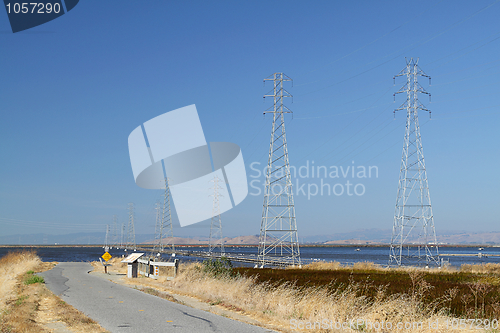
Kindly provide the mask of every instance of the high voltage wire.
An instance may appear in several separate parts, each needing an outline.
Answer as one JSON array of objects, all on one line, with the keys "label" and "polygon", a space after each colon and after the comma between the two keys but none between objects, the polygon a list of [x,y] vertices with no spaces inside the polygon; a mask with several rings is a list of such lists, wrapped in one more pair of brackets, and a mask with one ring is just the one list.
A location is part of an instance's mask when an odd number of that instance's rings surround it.
[{"label": "high voltage wire", "polygon": [[[493,105],[495,106],[483,107],[470,109],[458,111],[444,113],[440,113],[440,115],[445,115],[461,113],[469,112],[474,111],[493,108],[499,107],[500,109],[500,105]],[[444,119],[439,117],[436,119]]]},{"label": "high voltage wire", "polygon": [[[416,44],[421,45],[426,43],[434,39],[448,31],[454,27],[455,27],[463,23],[468,20],[487,9],[495,4],[500,1],[500,0],[497,0],[490,4],[477,11],[461,20],[455,23],[440,31],[440,32],[426,40],[424,39],[418,42],[410,45],[411,46]],[[371,107],[369,108],[363,109],[332,115],[312,117],[305,117],[295,118],[298,119],[315,119],[327,117],[331,117],[336,115],[340,115],[360,112],[361,111],[373,108],[375,108],[376,107]],[[344,82],[350,79],[366,73],[367,71],[364,71],[364,72],[356,74],[356,75],[349,78],[345,80],[335,83],[334,85]],[[500,37],[499,37],[492,40],[488,42],[489,43],[484,44],[479,47],[472,50],[471,52],[492,42],[496,40]],[[456,52],[440,59],[439,60],[439,61],[453,55],[457,53],[458,52]],[[472,78],[474,78],[475,77],[470,77],[465,79],[449,82],[452,83]],[[383,62],[385,63],[379,64],[379,65],[368,70],[368,71],[376,68],[388,62]],[[247,146],[252,142],[253,142],[257,135],[255,135],[250,141],[247,145]],[[367,97],[372,95],[374,94],[370,94],[370,95],[362,97],[356,100],[359,100]],[[466,49],[471,46],[478,44],[476,43],[472,44],[462,50]],[[366,45],[366,46],[374,42],[383,37],[380,37],[374,41]],[[259,129],[259,133],[265,127],[263,126]],[[350,101],[340,105],[344,105],[354,101]],[[497,35],[495,34],[494,34],[490,36],[485,39]],[[471,67],[471,68],[476,67],[482,65],[476,65]],[[400,56],[398,55],[397,57],[390,59],[392,60]],[[420,44],[417,43],[421,42],[421,41],[425,41]],[[442,66],[442,65],[435,67],[437,68]],[[330,139],[329,138],[326,142],[330,141]],[[439,84],[438,86],[441,85],[445,85],[443,84]],[[304,94],[302,95],[297,95],[300,96],[306,95]],[[380,58],[378,59],[383,59],[384,57]],[[357,52],[358,51],[354,51],[353,53]],[[319,90],[326,89],[324,88],[323,88]],[[335,133],[334,137],[337,135]],[[349,138],[346,142],[350,140]],[[365,46],[361,48],[361,49],[365,47]],[[303,84],[301,85],[305,85],[307,84]],[[345,55],[343,58],[346,57]],[[252,152],[251,157],[253,154]],[[308,156],[310,155],[309,153]]]},{"label": "high voltage wire", "polygon": [[[449,113],[444,113],[447,114],[453,114],[472,111],[477,110],[490,108],[494,107],[498,107],[496,106],[492,106],[490,107],[476,108],[468,110],[457,111]],[[323,157],[324,158],[332,153],[342,146],[344,144],[348,142],[353,138],[356,136],[354,135],[344,141],[344,143],[337,147],[332,151]],[[342,131],[354,122],[353,120],[350,124],[340,131],[336,133],[329,139],[324,142],[320,147],[325,145],[332,138],[336,136]],[[315,118],[320,118],[327,117],[329,116],[324,116],[322,117],[311,117],[308,119]],[[343,151],[354,144],[356,143],[354,143],[341,150]],[[350,112],[342,113],[343,114],[353,113],[356,112],[355,110],[354,112]],[[315,151],[312,151],[306,156],[304,157],[306,157],[310,155]],[[356,134],[358,133],[368,125],[365,125],[362,129],[357,132]],[[363,109],[361,110],[366,110],[371,108],[365,108],[367,109]],[[438,119],[443,119],[442,117],[438,117]],[[361,145],[361,146],[365,144],[368,140]],[[484,95],[480,95],[482,96],[478,96],[476,97],[486,96]],[[492,94],[488,94],[486,95],[491,95]],[[300,118],[295,118],[298,119],[302,119]],[[469,98],[465,98],[463,99],[467,99]],[[355,150],[359,148],[359,147],[355,149]],[[387,136],[386,134],[384,137]],[[345,158],[341,159],[344,160]],[[335,115],[330,115],[333,116]],[[307,119],[309,118],[304,118]],[[314,150],[316,151],[317,149]]]},{"label": "high voltage wire", "polygon": [[497,111],[494,112],[482,114],[470,115],[465,116],[447,117],[439,117],[435,120],[445,120],[449,119],[466,118],[479,117],[493,115],[493,114],[497,115],[500,113]]},{"label": "high voltage wire", "polygon": [[[383,105],[380,105],[364,108],[352,111],[345,112],[341,113],[337,113],[329,115],[320,116],[310,117],[298,117],[294,119],[300,120],[317,119],[333,117],[343,115],[356,113],[364,111],[371,109],[382,107],[388,105],[386,104],[390,104],[392,105],[394,103],[390,102],[392,103],[387,103]],[[336,107],[331,108],[334,109],[338,107]]]},{"label": "high voltage wire", "polygon": [[[435,7],[445,0],[441,0],[433,6],[424,11],[402,24],[381,36],[372,41],[357,49],[345,55],[340,58],[335,60],[324,66],[317,69],[312,70],[306,73],[316,72],[315,71],[323,69],[347,57],[360,51],[370,45],[385,37],[390,34],[414,20]],[[316,81],[300,84],[296,86],[299,86],[307,85],[309,84],[318,82],[323,80],[316,80]]]},{"label": "high voltage wire", "polygon": [[[426,66],[430,64],[436,63],[453,55],[461,52],[468,48],[477,44],[496,35],[500,34],[500,32],[498,32],[485,38],[479,41],[465,47],[448,55],[436,60],[430,62],[425,65]],[[459,56],[443,64],[436,67],[431,67],[432,70],[448,63],[464,56],[480,48],[489,44],[494,41],[495,41],[500,38],[500,36],[490,41]]]},{"label": "high voltage wire", "polygon": [[442,103],[446,103],[463,100],[468,100],[477,98],[482,97],[494,95],[498,95],[498,92],[494,92],[494,93],[479,95],[470,97],[458,98],[443,100],[433,101],[432,104]]},{"label": "high voltage wire", "polygon": [[[348,142],[351,139],[367,126],[370,124],[377,118],[385,112],[388,108],[385,108],[383,111],[378,114],[371,120],[362,128],[348,139],[344,141],[344,143]],[[362,113],[357,116],[357,118],[353,119],[348,125],[344,127],[341,131],[345,130],[347,127],[354,123],[354,121],[360,118],[366,111],[363,111]],[[323,159],[325,158],[338,148],[338,147],[331,151],[324,156]],[[378,102],[387,92],[387,90],[382,96],[377,99],[374,103]],[[330,139],[326,140],[324,144],[318,147],[315,151],[325,144],[330,141],[332,137]],[[307,155],[308,157],[312,152]],[[338,134],[334,134],[335,137]]]},{"label": "high voltage wire", "polygon": [[[396,130],[400,128],[400,125],[404,122],[400,122],[391,130],[387,132],[385,132],[386,134],[378,139],[379,140],[372,141],[374,140],[370,140],[377,135],[385,128],[390,124],[388,124],[385,126],[378,132],[374,135],[368,139],[366,140],[348,154],[346,155],[335,163],[335,165],[338,165],[349,157],[349,159],[353,159],[354,158],[374,145],[392,133]],[[353,156],[348,156],[364,145],[369,142],[373,143],[357,153]]]},{"label": "high voltage wire", "polygon": [[106,224],[105,223],[101,224],[91,224],[93,225],[86,224],[82,224],[74,225],[70,223],[48,223],[33,221],[29,221],[12,219],[8,219],[0,218],[0,224],[4,224],[15,226],[27,226],[35,228],[50,229],[70,229],[75,230],[73,229],[81,230],[82,228],[86,230],[96,230],[101,231]]},{"label": "high voltage wire", "polygon": [[[368,163],[377,157],[381,155],[389,150],[398,144],[401,144],[401,140],[399,138],[395,143],[380,153],[373,157],[369,160],[364,163]],[[369,148],[380,141],[381,140],[389,134],[389,132],[387,135],[381,138],[375,142],[371,145],[366,148],[362,151],[360,152],[356,155],[354,157],[358,155],[362,152]],[[426,125],[427,123],[431,121],[431,118],[424,123],[419,126],[422,127]]]},{"label": "high voltage wire", "polygon": [[[424,44],[436,38],[450,30],[455,27],[463,23],[487,9],[499,2],[500,0],[497,0],[484,7],[461,20],[451,25],[440,31],[436,34],[426,39],[425,38],[404,48],[400,49],[402,50],[417,44],[419,46]],[[305,119],[316,119],[346,114],[355,113],[368,110],[377,107],[372,107],[338,114],[322,116],[312,117],[301,117],[296,119],[300,120]],[[444,57],[439,59],[434,62],[440,61],[444,59],[460,52],[472,46],[476,45],[482,41],[494,36],[499,33],[496,33],[480,41],[470,45],[456,52],[450,54]],[[359,76],[388,62],[387,61],[368,70],[350,77],[351,78],[346,79],[324,88],[320,89],[321,90],[325,89],[334,85],[339,84],[355,77]],[[341,132],[355,122],[353,121],[350,123],[340,131],[337,132],[331,137],[324,142],[322,146],[327,143]],[[500,38],[500,36],[468,52],[467,54],[480,48]],[[329,64],[331,64],[342,59],[353,53],[358,52],[355,51]],[[378,40],[383,37],[381,37],[362,47],[361,49]],[[354,135],[343,142],[346,143],[356,136]],[[250,141],[248,145],[258,136],[256,134]],[[374,94],[370,94],[370,95],[357,99],[358,100],[365,98]],[[387,57],[391,55],[391,54],[388,55],[378,59],[380,60]],[[450,82],[452,83],[465,80],[465,79],[459,80]],[[482,65],[477,65],[470,67],[472,68],[484,65],[483,63]],[[464,111],[458,111],[453,113],[467,112],[468,110]],[[434,68],[439,68],[445,64],[442,64]],[[354,101],[350,101],[340,105],[347,104]],[[297,96],[306,95],[313,92],[311,92]],[[259,133],[264,127],[263,125],[259,130]],[[389,60],[390,61],[400,56],[399,54],[398,56]],[[440,76],[451,74],[454,72],[441,75]],[[309,83],[298,85],[299,86],[310,84]],[[368,122],[361,130],[366,127],[369,123]],[[306,157],[312,154],[314,152],[310,152]],[[325,157],[332,153],[332,151],[325,156]],[[365,141],[361,146],[365,144],[365,143],[369,141]],[[370,64],[378,60],[376,60],[369,63]],[[381,138],[381,139],[387,136],[387,134]],[[475,77],[470,77],[466,79],[474,78]],[[440,84],[437,86],[444,85],[446,84]],[[334,151],[339,148],[339,147],[335,148]],[[254,152],[249,156],[253,156]],[[373,135],[370,139],[375,136],[377,135]],[[263,155],[260,160],[266,155]],[[457,58],[450,60],[452,61],[458,58]],[[485,108],[491,108],[490,106]],[[438,119],[442,119],[440,116]],[[398,51],[391,53],[393,54]],[[320,90],[316,90],[315,92]],[[358,131],[356,134],[360,132]],[[355,150],[359,148],[359,146]],[[357,156],[358,154],[354,155]]]},{"label": "high voltage wire", "polygon": [[[424,38],[417,42],[411,44],[394,52],[370,62],[364,65],[356,67],[358,69],[371,64],[388,57],[405,49],[409,47],[416,46],[410,49],[405,51],[390,59],[381,63],[362,72],[354,75],[350,77],[335,83],[313,91],[302,94],[296,96],[302,96],[317,92],[331,87],[347,81],[366,73],[383,65],[391,61],[400,57],[406,53],[413,50],[419,46],[423,45],[440,36],[455,27],[460,25],[487,9],[499,2],[500,0],[497,0],[492,3],[473,13],[461,20],[443,29],[433,36],[428,38]],[[349,70],[342,73],[343,74],[350,72],[352,70]]]},{"label": "high voltage wire", "polygon": [[[364,141],[355,148],[351,150],[348,154],[341,158],[336,164],[336,165],[343,161],[358,149],[363,146],[368,142],[373,142],[373,138],[375,137],[385,129],[385,128],[394,123],[394,121],[391,121],[384,125],[380,130]],[[381,138],[385,138],[385,137],[399,128],[398,123],[391,131],[387,132],[384,133],[388,133]],[[355,142],[350,145],[346,147],[339,152],[340,153],[350,147],[351,147],[357,143],[358,142]],[[334,156],[331,157],[331,158],[326,161],[328,161],[332,160]]]},{"label": "high voltage wire", "polygon": [[[28,223],[37,225],[56,226],[64,226],[69,224],[70,223],[50,222],[39,221],[25,220],[20,219],[4,218],[0,217],[0,221],[7,223]],[[70,224],[73,226],[97,226],[101,227],[105,225],[106,224],[98,224],[80,223]]]},{"label": "high voltage wire", "polygon": [[[465,71],[470,69],[479,67],[494,63],[500,61],[500,59],[495,59],[497,60],[490,61],[482,64],[470,66],[470,67],[465,68],[442,74],[435,76],[432,77],[440,77],[457,73]],[[494,67],[498,66],[497,64],[496,66],[490,67],[490,69]],[[482,71],[484,71],[483,69]]]},{"label": "high voltage wire", "polygon": [[500,82],[497,82],[488,84],[485,85],[468,88],[457,90],[449,92],[446,92],[439,95],[439,96],[443,96],[457,93],[465,91],[469,91],[479,89],[486,87],[492,86],[495,85],[500,84]]},{"label": "high voltage wire", "polygon": [[[440,84],[434,85],[435,86],[443,86],[448,85],[454,83],[465,81],[470,80],[468,79],[480,78],[494,75],[498,75],[500,73],[488,73],[490,74],[478,75],[474,75],[461,79],[460,79],[453,81]],[[489,69],[487,69],[482,71],[480,72],[483,72],[485,71]]]}]

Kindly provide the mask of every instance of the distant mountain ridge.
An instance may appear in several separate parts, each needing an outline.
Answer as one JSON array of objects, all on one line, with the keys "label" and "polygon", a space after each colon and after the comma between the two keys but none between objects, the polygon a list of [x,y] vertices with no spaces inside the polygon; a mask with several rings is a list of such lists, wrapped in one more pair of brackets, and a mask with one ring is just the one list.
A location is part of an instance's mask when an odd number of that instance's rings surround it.
[{"label": "distant mountain ridge", "polygon": [[[232,237],[224,237],[223,240],[224,244],[239,245],[237,244],[244,245],[253,245],[259,243],[259,235],[253,235],[251,236],[241,236],[230,238]],[[183,245],[201,245],[209,243],[209,239],[206,237],[188,238],[174,237],[174,244]],[[140,244],[152,244],[154,240],[149,240]]]},{"label": "distant mountain ridge", "polygon": [[[0,245],[53,245],[57,244],[78,245],[103,245],[105,236],[103,233],[69,233],[71,234],[57,235],[40,234],[12,235],[0,236]],[[300,228],[299,231],[299,239],[301,244],[323,244],[327,245],[342,244],[389,244],[391,239],[392,230],[386,229],[362,229],[350,232],[345,232],[326,235],[308,236],[300,237]],[[437,239],[439,244],[455,244],[459,245],[472,244],[495,245],[500,244],[500,231],[484,232],[448,231],[437,231]],[[244,235],[235,237],[224,237],[224,243],[229,244],[254,245],[259,243],[259,235]],[[174,243],[181,245],[199,245],[208,244],[208,237],[174,237]],[[155,238],[153,234],[136,234],[136,240],[137,244],[146,244],[151,243]]]}]

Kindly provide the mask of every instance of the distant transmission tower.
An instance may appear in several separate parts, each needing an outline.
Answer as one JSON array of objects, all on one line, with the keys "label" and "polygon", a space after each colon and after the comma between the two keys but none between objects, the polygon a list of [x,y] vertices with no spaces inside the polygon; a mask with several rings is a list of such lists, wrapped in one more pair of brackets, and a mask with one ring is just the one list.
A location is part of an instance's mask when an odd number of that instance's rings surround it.
[{"label": "distant transmission tower", "polygon": [[135,227],[134,224],[135,217],[134,210],[134,204],[129,202],[128,206],[129,218],[128,231],[127,238],[126,249],[133,249],[135,252],[136,248]]},{"label": "distant transmission tower", "polygon": [[125,227],[125,223],[122,223],[121,228],[120,246],[120,248],[123,248],[124,246],[124,241]]},{"label": "distant transmission tower", "polygon": [[274,104],[263,113],[273,113],[273,119],[269,153],[264,198],[259,244],[258,259],[262,267],[267,264],[276,265],[300,265],[300,255],[291,178],[285,130],[285,113],[292,113],[283,103],[284,97],[293,97],[283,87],[284,82],[293,80],[283,73],[274,73],[263,81],[273,81],[273,89],[264,97],[273,97]]},{"label": "distant transmission tower", "polygon": [[155,238],[152,253],[153,256],[156,252],[159,256],[159,254],[162,250],[162,246],[161,235],[162,234],[161,230],[162,226],[161,215],[161,207],[159,202],[156,202],[155,207],[156,214],[155,225]]},{"label": "distant transmission tower", "polygon": [[112,234],[112,237],[111,246],[117,248],[118,246],[119,241],[118,238],[118,233],[117,216],[113,214]]},{"label": "distant transmission tower", "polygon": [[220,206],[219,197],[222,195],[218,192],[223,188],[219,184],[220,180],[216,175],[212,181],[213,183],[213,208],[211,224],[209,242],[209,253],[211,257],[213,255],[218,247],[220,250],[220,255],[223,256],[225,255],[224,247],[222,231],[222,226],[220,212]]},{"label": "distant transmission tower", "polygon": [[108,252],[109,250],[109,233],[110,229],[109,225],[106,225],[106,232],[104,246],[105,252]]},{"label": "distant transmission tower", "polygon": [[406,67],[395,77],[406,76],[406,84],[395,94],[406,93],[406,100],[396,111],[405,110],[407,114],[405,135],[394,220],[391,242],[389,264],[404,265],[424,265],[435,264],[440,266],[439,255],[425,165],[418,118],[418,110],[430,112],[418,99],[419,93],[430,95],[418,82],[418,76],[431,78],[424,73],[418,65],[418,59],[406,59]]},{"label": "distant transmission tower", "polygon": [[[175,248],[173,236],[173,230],[171,213],[169,181],[165,177],[165,188],[163,204],[162,208],[158,202],[156,205],[156,221],[155,240],[155,244],[153,249],[153,253],[161,253],[166,249],[174,252]],[[164,238],[166,238],[166,244]]]}]

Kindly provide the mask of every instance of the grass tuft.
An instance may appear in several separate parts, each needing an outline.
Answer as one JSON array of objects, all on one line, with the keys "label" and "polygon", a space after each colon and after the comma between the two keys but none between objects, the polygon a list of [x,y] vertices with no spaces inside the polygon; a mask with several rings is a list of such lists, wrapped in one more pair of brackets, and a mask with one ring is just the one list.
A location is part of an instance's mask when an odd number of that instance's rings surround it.
[{"label": "grass tuft", "polygon": [[41,276],[35,275],[31,275],[27,278],[25,279],[24,284],[28,285],[38,283],[45,283],[44,278]]}]

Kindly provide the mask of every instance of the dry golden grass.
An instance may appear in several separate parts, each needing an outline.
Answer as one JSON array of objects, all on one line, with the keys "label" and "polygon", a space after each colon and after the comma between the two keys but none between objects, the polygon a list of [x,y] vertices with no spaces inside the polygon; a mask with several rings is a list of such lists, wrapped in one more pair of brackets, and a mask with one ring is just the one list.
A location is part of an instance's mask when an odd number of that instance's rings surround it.
[{"label": "dry golden grass", "polygon": [[[334,262],[316,261],[318,262],[313,262],[313,263],[302,266],[303,269],[314,270],[337,270],[345,268],[340,263],[335,261]],[[290,268],[290,269],[293,267],[287,267],[287,269]]]},{"label": "dry golden grass", "polygon": [[[475,332],[470,329],[447,329],[444,322],[453,319],[446,314],[447,297],[436,299],[433,303],[425,305],[422,300],[431,286],[423,279],[423,270],[407,269],[412,282],[412,288],[406,294],[396,295],[387,295],[384,288],[379,288],[375,299],[370,300],[363,296],[363,288],[367,287],[361,283],[351,283],[341,290],[333,290],[327,286],[315,287],[299,287],[291,283],[273,284],[256,282],[255,278],[243,276],[215,278],[209,274],[204,273],[199,263],[190,264],[181,264],[177,278],[171,281],[161,278],[156,281],[144,278],[134,279],[129,283],[140,284],[178,294],[193,296],[210,304],[223,306],[227,309],[235,310],[261,322],[283,331],[292,331],[291,321],[306,323],[321,322],[325,319],[340,323],[347,323],[351,321],[362,320],[373,323],[391,322],[394,326],[391,331],[420,332],[429,332],[429,325],[434,325],[438,321],[440,329],[433,329],[432,332]],[[307,269],[385,269],[369,263],[362,263],[354,267],[342,267],[336,263],[314,263],[303,268]],[[397,330],[397,323],[421,323],[421,326],[410,329]],[[322,332],[321,329],[304,329],[303,332]],[[382,331],[365,326],[364,331]],[[361,326],[357,330],[363,330]]]},{"label": "dry golden grass", "polygon": [[101,333],[106,331],[95,322],[63,301],[48,290],[43,283],[35,283],[27,285],[25,281],[32,277],[33,272],[40,272],[52,268],[55,264],[41,262],[34,252],[23,251],[10,253],[0,259],[0,289],[2,293],[1,298],[3,304],[0,314],[0,332],[24,332],[28,333],[35,332],[51,332],[47,325],[58,322],[75,332]]},{"label": "dry golden grass", "polygon": [[[343,265],[340,263],[335,261],[331,262],[322,261],[318,261],[302,266],[303,269],[314,270],[333,270],[331,271],[340,270],[375,271],[386,271],[390,270],[395,271],[411,272],[417,270],[424,270],[429,273],[433,273],[450,272],[456,271],[456,268],[450,266],[438,268],[436,267],[427,268],[407,266],[387,268],[387,267],[370,262],[357,262],[352,265]],[[486,266],[495,266],[495,264],[486,264]],[[498,273],[500,273],[500,264],[498,264]],[[480,265],[463,265],[466,266],[482,266]],[[297,267],[287,267],[287,269],[293,269]]]},{"label": "dry golden grass", "polygon": [[[255,277],[244,276],[215,278],[209,274],[204,273],[199,263],[181,264],[177,278],[172,281],[162,278],[155,280],[146,278],[128,279],[129,283],[146,286],[153,293],[151,288],[181,295],[188,295],[210,304],[220,306],[230,310],[236,311],[281,331],[298,331],[291,329],[291,320],[304,323],[319,323],[325,319],[340,323],[361,320],[372,323],[392,323],[394,328],[385,331],[426,332],[497,332],[492,330],[466,328],[454,329],[446,327],[446,320],[451,324],[453,318],[449,314],[450,301],[459,296],[456,288],[431,301],[422,301],[434,287],[427,282],[424,275],[447,272],[458,273],[456,268],[427,269],[410,267],[394,268],[387,268],[368,262],[359,263],[349,266],[344,266],[337,262],[316,262],[302,267],[307,271],[323,270],[355,272],[403,272],[411,281],[410,287],[404,293],[390,295],[383,286],[376,288],[376,296],[371,298],[365,296],[366,283],[350,281],[342,288],[299,286],[289,283],[258,283]],[[487,282],[483,276],[479,282],[470,284],[471,291],[476,297],[472,300],[473,308],[484,309],[484,295],[489,285],[500,285],[500,277],[489,276]],[[497,273],[500,265],[466,265],[460,271],[483,273]],[[399,323],[420,323],[420,326],[399,330],[395,327]],[[384,332],[365,325],[364,329],[358,326],[358,331]],[[126,265],[117,265],[116,272],[126,273]],[[303,332],[320,332],[325,331],[320,329],[304,329]],[[436,320],[439,324],[439,330],[434,327]],[[467,318],[475,318],[472,312]],[[98,262],[96,266],[102,268]],[[433,327],[430,331],[429,324]]]},{"label": "dry golden grass", "polygon": [[465,272],[473,273],[492,274],[500,274],[500,264],[488,263],[484,264],[465,264],[461,266],[460,271]]},{"label": "dry golden grass", "polygon": [[38,256],[33,252],[24,251],[22,252],[17,252],[9,253],[0,259],[0,311],[4,309],[7,302],[15,296],[15,287],[18,276],[23,274],[30,270],[34,270],[41,262]]}]

